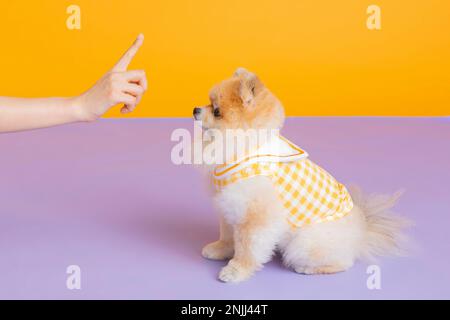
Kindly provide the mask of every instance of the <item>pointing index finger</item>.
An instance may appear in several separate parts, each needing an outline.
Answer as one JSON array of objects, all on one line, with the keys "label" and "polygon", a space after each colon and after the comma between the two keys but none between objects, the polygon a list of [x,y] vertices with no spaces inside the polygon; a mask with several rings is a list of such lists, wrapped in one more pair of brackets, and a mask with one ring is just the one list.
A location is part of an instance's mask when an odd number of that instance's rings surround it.
[{"label": "pointing index finger", "polygon": [[133,44],[121,58],[114,67],[113,70],[114,71],[122,72],[126,71],[129,65],[134,57],[137,53],[139,49],[142,45],[144,41],[144,36],[143,34],[139,34],[139,35]]}]

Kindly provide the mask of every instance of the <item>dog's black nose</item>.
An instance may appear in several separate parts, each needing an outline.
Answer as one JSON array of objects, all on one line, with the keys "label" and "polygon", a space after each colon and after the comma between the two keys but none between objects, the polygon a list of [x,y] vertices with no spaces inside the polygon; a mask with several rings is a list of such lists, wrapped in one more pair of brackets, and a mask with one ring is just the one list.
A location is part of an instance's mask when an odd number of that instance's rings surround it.
[{"label": "dog's black nose", "polygon": [[200,108],[194,108],[193,113],[194,117],[195,116],[201,113],[202,109]]}]

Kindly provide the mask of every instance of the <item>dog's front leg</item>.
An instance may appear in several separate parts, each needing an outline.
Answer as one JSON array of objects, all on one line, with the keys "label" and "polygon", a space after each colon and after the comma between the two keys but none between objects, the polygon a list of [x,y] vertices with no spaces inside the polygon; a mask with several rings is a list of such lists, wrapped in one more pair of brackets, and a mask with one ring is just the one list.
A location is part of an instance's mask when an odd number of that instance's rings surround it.
[{"label": "dog's front leg", "polygon": [[221,271],[219,275],[219,279],[225,282],[240,282],[246,280],[256,271],[262,267],[264,263],[270,260],[275,248],[278,239],[277,234],[278,225],[268,211],[260,207],[249,207],[242,222],[234,226],[234,248],[235,250],[234,257]]},{"label": "dog's front leg", "polygon": [[219,240],[211,243],[207,245],[203,248],[202,253],[203,257],[213,260],[223,260],[232,258],[234,253],[233,229],[231,225],[226,222],[222,215],[220,217],[220,235]]}]

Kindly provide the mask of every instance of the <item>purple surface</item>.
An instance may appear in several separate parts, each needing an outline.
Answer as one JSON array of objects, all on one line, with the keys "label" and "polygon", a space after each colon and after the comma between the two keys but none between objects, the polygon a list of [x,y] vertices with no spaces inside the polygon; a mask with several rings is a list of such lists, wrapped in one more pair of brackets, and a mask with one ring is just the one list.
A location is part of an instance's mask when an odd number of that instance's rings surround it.
[{"label": "purple surface", "polygon": [[[358,263],[348,272],[327,276],[304,276],[285,269],[277,257],[249,281],[239,285],[223,284],[217,280],[217,273],[225,263],[205,260],[200,255],[201,246],[217,238],[217,218],[212,209],[199,174],[192,167],[172,165],[170,158],[172,129],[180,127],[191,128],[192,122],[187,119],[104,120],[95,124],[76,125],[23,133],[0,135],[0,298],[82,299],[310,299],[450,298],[450,119],[388,118],[297,118],[288,120],[283,134],[309,151],[312,158],[345,183],[356,182],[368,192],[392,192],[403,187],[407,190],[396,210],[414,220],[417,225],[410,233],[419,247],[412,257],[404,258],[384,258],[380,260],[382,290],[367,290],[367,264]],[[82,291],[69,291],[66,287],[66,266],[77,264],[82,268]]]}]

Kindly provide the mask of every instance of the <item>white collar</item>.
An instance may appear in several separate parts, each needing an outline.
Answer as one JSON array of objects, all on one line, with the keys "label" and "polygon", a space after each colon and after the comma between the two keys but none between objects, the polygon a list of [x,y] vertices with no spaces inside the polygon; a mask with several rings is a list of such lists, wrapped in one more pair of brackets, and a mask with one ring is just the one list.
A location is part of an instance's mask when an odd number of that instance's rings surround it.
[{"label": "white collar", "polygon": [[255,163],[266,162],[276,163],[277,162],[291,162],[300,160],[308,157],[308,153],[299,147],[280,135],[274,135],[261,147],[236,161],[216,166],[213,172],[214,178],[220,180],[228,177],[234,173],[239,171],[243,168]]}]

